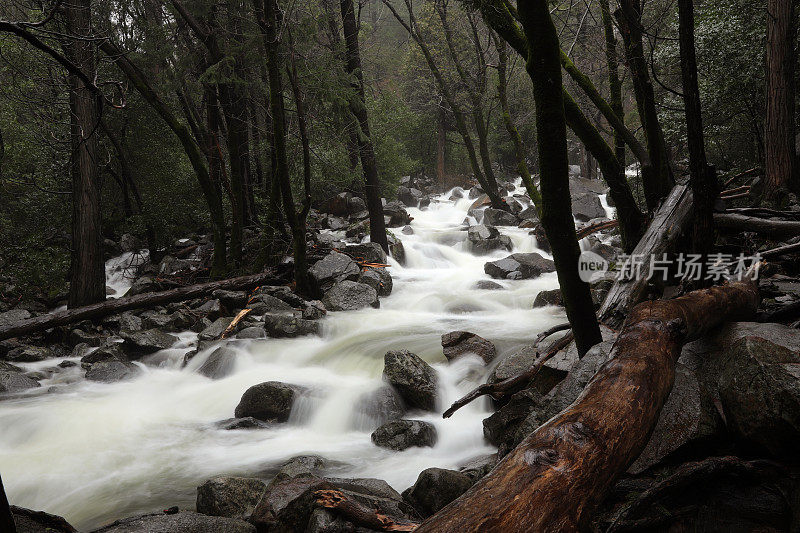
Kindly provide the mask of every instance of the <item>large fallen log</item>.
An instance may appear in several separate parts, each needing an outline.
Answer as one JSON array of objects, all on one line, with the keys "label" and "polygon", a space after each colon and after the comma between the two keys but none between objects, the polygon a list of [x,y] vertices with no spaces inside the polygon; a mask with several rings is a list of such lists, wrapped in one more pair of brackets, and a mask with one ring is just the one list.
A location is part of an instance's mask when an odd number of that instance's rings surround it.
[{"label": "large fallen log", "polygon": [[95,319],[125,311],[195,298],[209,294],[216,290],[241,290],[269,284],[284,284],[290,277],[290,270],[284,268],[268,270],[262,273],[183,287],[158,292],[141,294],[129,297],[108,300],[87,306],[61,311],[39,316],[0,328],[0,340],[36,332],[88,319]]},{"label": "large fallen log", "polygon": [[[692,191],[685,185],[676,185],[656,213],[650,225],[637,245],[631,255],[646,257],[655,256],[659,257],[671,247],[688,226],[692,218]],[[629,308],[641,301],[647,287],[648,281],[644,276],[639,279],[616,281],[607,295],[598,313],[600,321],[612,327],[616,327],[622,323]]]},{"label": "large fallen log", "polygon": [[754,232],[770,238],[779,240],[800,235],[800,221],[786,220],[777,220],[761,218],[732,213],[718,213],[714,214],[714,226],[719,230],[746,232]]},{"label": "large fallen log", "polygon": [[417,529],[418,533],[447,531],[470,532],[567,532],[585,530],[594,512],[611,486],[643,450],[673,385],[676,363],[684,343],[694,340],[725,321],[746,319],[756,312],[759,298],[756,282],[748,280],[696,291],[675,299],[643,302],[632,309],[614,346],[609,362],[602,367],[574,403],[532,433],[485,477],[459,498],[428,519]]},{"label": "large fallen log", "polygon": [[391,532],[410,532],[416,529],[418,523],[403,518],[390,516],[368,507],[348,497],[339,490],[319,490],[314,493],[315,505],[342,515],[344,519],[358,526],[366,527],[372,530]]}]

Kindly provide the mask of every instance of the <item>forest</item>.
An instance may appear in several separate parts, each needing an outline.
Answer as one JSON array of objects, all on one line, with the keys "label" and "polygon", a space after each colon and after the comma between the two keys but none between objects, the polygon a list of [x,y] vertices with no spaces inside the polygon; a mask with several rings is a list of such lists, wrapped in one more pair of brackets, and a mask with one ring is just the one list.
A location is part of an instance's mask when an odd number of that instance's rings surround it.
[{"label": "forest", "polygon": [[0,533],[533,532],[797,532],[800,526],[800,166],[796,98],[799,5],[791,0],[5,0],[0,5]]}]

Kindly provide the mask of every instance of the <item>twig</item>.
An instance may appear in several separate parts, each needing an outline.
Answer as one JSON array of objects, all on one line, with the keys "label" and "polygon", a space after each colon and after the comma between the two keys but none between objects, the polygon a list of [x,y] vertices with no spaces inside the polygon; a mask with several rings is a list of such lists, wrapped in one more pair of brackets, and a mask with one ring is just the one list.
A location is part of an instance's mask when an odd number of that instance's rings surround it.
[{"label": "twig", "polygon": [[546,338],[555,333],[566,330],[572,328],[569,322],[560,324],[556,325],[540,333],[535,339],[534,344],[538,344],[542,342]]}]

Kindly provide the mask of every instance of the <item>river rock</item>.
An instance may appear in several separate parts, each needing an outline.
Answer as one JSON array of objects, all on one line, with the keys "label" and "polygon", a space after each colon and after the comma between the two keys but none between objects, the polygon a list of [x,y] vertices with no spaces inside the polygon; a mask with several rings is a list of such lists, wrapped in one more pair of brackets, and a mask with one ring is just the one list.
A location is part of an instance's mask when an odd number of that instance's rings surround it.
[{"label": "river rock", "polygon": [[606,213],[596,193],[589,191],[582,191],[571,194],[573,216],[580,221],[588,221],[595,218],[604,217]]},{"label": "river rock", "polygon": [[121,236],[119,245],[121,250],[124,252],[136,252],[142,248],[141,241],[135,236],[129,233],[126,233]]},{"label": "river rock", "polygon": [[397,391],[392,386],[383,386],[375,390],[364,393],[356,400],[350,425],[353,429],[361,431],[371,431],[389,421],[400,419],[405,412],[405,407],[402,399]]},{"label": "river rock", "polygon": [[468,239],[472,251],[478,254],[486,254],[492,251],[503,249],[510,250],[512,246],[509,237],[501,234],[495,227],[481,224],[472,226],[468,230]]},{"label": "river rock", "polygon": [[541,223],[535,225],[530,234],[534,236],[536,240],[536,246],[543,251],[549,253],[552,251],[550,244],[543,226]]},{"label": "river rock", "polygon": [[271,427],[269,423],[250,417],[244,417],[240,418],[232,418],[219,421],[214,424],[218,429],[227,430],[258,429],[263,429]]},{"label": "river rock", "polygon": [[39,382],[27,376],[20,372],[12,371],[0,370],[0,394],[5,393],[15,393],[34,388],[40,387]]},{"label": "river rock", "polygon": [[100,347],[84,356],[81,359],[81,366],[87,369],[93,364],[104,361],[127,361],[127,358],[121,347],[120,343],[114,343]]},{"label": "river rock", "polygon": [[264,317],[264,329],[268,337],[273,338],[290,338],[307,335],[319,335],[322,326],[317,322],[292,316],[282,315],[266,314]]},{"label": "river rock", "polygon": [[363,283],[369,285],[375,289],[379,296],[388,296],[391,294],[393,287],[393,280],[386,268],[378,267],[367,267],[361,274],[358,279],[358,283]]},{"label": "river rock", "polygon": [[372,242],[368,242],[354,245],[349,245],[345,248],[345,252],[350,256],[361,262],[386,264],[387,260],[387,255],[379,243]]},{"label": "river rock", "polygon": [[248,294],[243,291],[218,290],[212,291],[212,297],[219,300],[225,308],[233,311],[237,309],[241,309],[246,306],[248,298]]},{"label": "river rock", "polygon": [[210,299],[198,307],[196,311],[205,315],[210,320],[215,320],[228,313],[228,310],[224,308],[220,300],[216,299]]},{"label": "river rock", "polygon": [[490,226],[516,226],[519,222],[516,216],[509,212],[504,210],[488,207],[484,210],[483,223]]},{"label": "river rock", "polygon": [[503,290],[504,288],[502,285],[496,282],[488,280],[479,280],[474,284],[472,288],[479,290]]},{"label": "river rock", "polygon": [[214,350],[208,357],[202,365],[198,368],[197,372],[210,378],[215,379],[221,379],[233,373],[235,366],[237,353],[233,350],[225,346],[221,346]]},{"label": "river rock", "polygon": [[401,351],[390,351],[385,354],[383,376],[386,381],[396,389],[409,406],[430,411],[434,411],[436,407],[438,380],[435,370],[417,355],[405,350]]},{"label": "river rock", "polygon": [[129,312],[125,312],[123,313],[104,318],[102,322],[104,326],[122,330],[133,331],[140,331],[143,327],[143,322],[141,318]]},{"label": "river rock", "polygon": [[549,306],[563,306],[563,300],[561,290],[558,288],[550,290],[543,290],[538,293],[534,300],[533,304],[533,308]]},{"label": "river rock", "polygon": [[416,508],[424,519],[431,516],[467,491],[473,485],[473,480],[465,474],[457,471],[438,468],[428,468],[420,473],[414,485],[405,490],[402,495],[404,499]]},{"label": "river rock", "polygon": [[239,477],[217,477],[208,480],[197,488],[196,508],[198,513],[209,515],[247,520],[251,515],[266,489],[265,483],[259,479]]},{"label": "river rock", "polygon": [[62,517],[41,511],[37,511],[12,505],[11,504],[10,509],[16,527],[17,533],[77,533],[77,530]]},{"label": "river rock", "polygon": [[135,280],[124,296],[128,297],[136,295],[160,290],[160,285],[150,276],[141,276]]},{"label": "river rock", "polygon": [[325,462],[322,457],[315,455],[303,455],[292,458],[282,465],[273,479],[272,483],[274,483],[297,477],[316,477],[322,470],[325,466]]},{"label": "river rock", "polygon": [[350,193],[342,192],[325,200],[320,206],[320,212],[340,216],[346,216],[350,213],[349,200],[353,195]]},{"label": "river rock", "polygon": [[348,280],[344,280],[333,285],[325,294],[322,301],[327,309],[333,311],[339,311],[356,310],[370,306],[375,308],[379,307],[379,303],[377,291],[369,285]]},{"label": "river rock", "polygon": [[274,381],[269,381],[250,387],[243,395],[235,410],[235,417],[240,418],[250,416],[259,420],[271,422],[285,422],[289,417],[294,401],[303,390],[301,387]]},{"label": "river rock", "polygon": [[324,292],[331,288],[335,283],[346,280],[353,281],[357,279],[360,273],[360,269],[356,263],[348,256],[340,252],[332,251],[321,260],[315,263],[309,270],[309,275],[312,281],[320,292]]},{"label": "river rock", "polygon": [[200,340],[207,341],[219,339],[231,323],[233,319],[232,317],[220,317],[206,327],[199,333],[198,338]]},{"label": "river rock", "polygon": [[386,225],[388,227],[401,227],[411,223],[412,219],[401,202],[397,201],[393,201],[386,204],[383,208],[384,217],[388,219]]},{"label": "river rock", "polygon": [[322,301],[318,300],[312,300],[307,302],[302,311],[302,318],[306,320],[318,320],[322,318],[327,315],[327,310],[324,305]]},{"label": "river rock", "polygon": [[51,349],[46,347],[22,345],[12,349],[5,355],[5,359],[12,362],[37,362],[46,360],[55,357],[55,356]]},{"label": "river rock", "polygon": [[441,340],[444,355],[450,361],[466,354],[474,354],[480,356],[486,364],[490,363],[495,357],[497,353],[496,348],[493,343],[473,333],[462,331],[455,331],[442,335]]},{"label": "river rock", "polygon": [[263,326],[248,326],[239,331],[236,335],[236,339],[260,339],[268,337]]},{"label": "river rock", "polygon": [[123,349],[129,357],[136,358],[169,348],[178,341],[178,337],[165,333],[158,329],[151,329],[147,330],[133,332],[121,330],[120,335],[123,339]]},{"label": "river rock", "polygon": [[377,428],[371,435],[372,442],[378,446],[394,450],[401,451],[411,447],[431,447],[435,445],[438,437],[435,427],[431,424],[427,422],[416,420],[396,420],[387,423]]},{"label": "river rock", "polygon": [[555,271],[555,266],[553,261],[545,258],[539,254],[535,253],[520,253],[512,254],[502,259],[484,264],[484,272],[494,278],[501,279],[530,279],[538,277],[542,274]]},{"label": "river rock", "polygon": [[497,464],[499,460],[497,453],[493,453],[489,454],[485,454],[474,458],[459,466],[459,471],[468,476],[474,482],[482,478],[490,472]]},{"label": "river rock", "polygon": [[252,309],[252,314],[259,315],[266,313],[290,313],[294,310],[293,306],[274,296],[267,294],[261,293],[254,296],[247,304],[247,308]]},{"label": "river rock", "polygon": [[0,313],[0,328],[14,325],[24,320],[31,318],[31,313],[27,310],[18,308],[7,311]]},{"label": "river rock", "polygon": [[126,361],[122,361],[111,360],[107,361],[100,361],[91,365],[84,376],[87,380],[107,383],[127,380],[135,378],[143,372],[136,364]]},{"label": "river rock", "polygon": [[400,186],[397,190],[397,196],[398,200],[404,204],[409,207],[417,207],[421,198],[423,197],[423,193],[419,190],[412,187]]},{"label": "river rock", "polygon": [[255,526],[243,520],[208,515],[187,511],[182,511],[174,514],[157,513],[141,515],[120,520],[94,531],[94,533],[256,533]]},{"label": "river rock", "polygon": [[316,477],[299,476],[270,484],[251,515],[250,522],[255,525],[258,531],[295,531],[300,532],[305,531],[309,518],[315,507],[314,500],[314,492],[321,490],[329,490],[334,488],[327,480]]}]

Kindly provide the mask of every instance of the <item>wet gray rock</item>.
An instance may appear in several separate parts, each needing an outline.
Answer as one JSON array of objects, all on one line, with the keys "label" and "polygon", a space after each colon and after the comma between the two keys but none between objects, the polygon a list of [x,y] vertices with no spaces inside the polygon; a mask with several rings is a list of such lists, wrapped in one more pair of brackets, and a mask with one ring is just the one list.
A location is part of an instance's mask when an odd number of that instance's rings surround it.
[{"label": "wet gray rock", "polygon": [[120,314],[107,317],[102,321],[104,326],[129,331],[140,331],[143,327],[143,322],[141,318],[129,312],[125,312]]},{"label": "wet gray rock", "polygon": [[356,430],[363,431],[371,431],[387,422],[402,418],[405,412],[405,406],[398,392],[392,386],[383,386],[375,390],[364,393],[356,401],[351,421],[351,427]]},{"label": "wet gray rock", "polygon": [[183,511],[173,514],[166,514],[162,513],[141,515],[120,520],[94,531],[94,533],[256,533],[255,526],[243,520],[213,516],[187,511]]},{"label": "wet gray rock", "polygon": [[[521,427],[532,413],[541,408],[542,396],[535,388],[529,388],[513,394],[504,406],[483,421],[483,432],[487,441],[498,447],[503,455],[512,449],[524,436],[520,438]],[[531,431],[536,430],[535,426]]]},{"label": "wet gray rock", "polygon": [[484,211],[483,223],[490,226],[516,226],[519,222],[518,218],[513,214],[507,211],[487,207]]},{"label": "wet gray rock", "polygon": [[216,423],[215,425],[218,429],[227,430],[256,429],[262,429],[270,427],[270,424],[252,417],[244,417],[240,418],[232,418],[223,420]]},{"label": "wet gray rock", "polygon": [[211,299],[199,306],[196,310],[198,312],[205,315],[210,320],[215,320],[228,313],[228,311],[218,299]]},{"label": "wet gray rock", "polygon": [[262,293],[254,296],[246,306],[248,308],[253,309],[252,314],[259,315],[266,313],[291,313],[294,309],[291,305],[276,297],[271,295]]},{"label": "wet gray rock", "polygon": [[484,272],[494,278],[501,279],[530,279],[538,277],[544,273],[555,272],[555,267],[554,262],[541,256],[539,253],[520,253],[512,254],[505,258],[484,264]]},{"label": "wet gray rock", "polygon": [[241,309],[245,307],[247,303],[248,297],[247,292],[242,291],[216,290],[212,292],[212,297],[219,300],[224,307],[230,310]]},{"label": "wet gray rock", "polygon": [[75,533],[78,531],[68,523],[63,517],[40,511],[33,510],[11,505],[10,509],[16,527],[17,533]]},{"label": "wet gray rock", "polygon": [[549,306],[563,306],[563,300],[561,290],[557,288],[550,290],[543,290],[538,293],[533,303],[533,308]]},{"label": "wet gray rock", "polygon": [[276,532],[285,531],[306,531],[306,526],[312,513],[316,507],[314,500],[314,492],[321,490],[329,490],[335,488],[327,481],[318,477],[306,476],[300,476],[282,480],[270,484],[252,514],[250,522],[256,526],[259,531],[272,531]]},{"label": "wet gray rock", "polygon": [[121,330],[120,335],[123,339],[123,349],[128,356],[134,358],[157,352],[157,351],[169,348],[178,341],[177,337],[166,333],[158,329],[151,329],[147,330],[133,332]]},{"label": "wet gray rock", "polygon": [[414,485],[403,492],[403,498],[416,508],[424,518],[431,516],[456,499],[469,489],[474,481],[464,473],[452,470],[437,468],[428,468],[420,473]]},{"label": "wet gray rock", "polygon": [[236,336],[237,339],[257,339],[266,338],[267,334],[263,326],[250,326],[244,328],[237,333]]},{"label": "wet gray rock", "polygon": [[462,331],[455,331],[442,335],[441,340],[444,356],[450,361],[466,354],[474,354],[479,356],[487,364],[493,361],[497,354],[497,350],[493,343],[482,337],[470,332]]},{"label": "wet gray rock", "polygon": [[123,351],[120,343],[113,343],[108,345],[100,347],[84,356],[81,359],[81,365],[83,368],[87,368],[96,363],[104,361],[127,361],[127,357]]},{"label": "wet gray rock", "polygon": [[14,309],[4,312],[0,313],[0,327],[6,327],[14,325],[24,320],[31,318],[31,313],[27,310],[17,308],[19,309]]},{"label": "wet gray rock", "polygon": [[198,336],[198,340],[218,340],[233,320],[233,317],[220,317],[201,331]]},{"label": "wet gray rock", "polygon": [[473,288],[480,290],[503,290],[504,288],[503,286],[496,282],[488,280],[480,280],[474,284]]},{"label": "wet gray rock", "polygon": [[536,240],[536,246],[540,249],[548,253],[552,251],[550,244],[543,226],[541,223],[535,225],[530,234],[534,236]]},{"label": "wet gray rock", "polygon": [[263,421],[274,422],[285,422],[289,417],[294,401],[303,389],[297,386],[274,381],[269,381],[250,387],[243,395],[235,410],[235,418],[252,417]]},{"label": "wet gray rock", "polygon": [[14,393],[40,387],[39,382],[32,378],[27,376],[20,372],[14,371],[0,370],[0,394],[5,393]]},{"label": "wet gray rock", "polygon": [[220,346],[211,353],[203,364],[196,370],[201,374],[213,379],[221,379],[233,373],[237,355],[236,351],[224,346]]},{"label": "wet gray rock", "polygon": [[375,308],[379,307],[379,303],[377,291],[369,285],[348,280],[338,282],[326,292],[322,300],[327,310],[340,311],[355,310],[370,306]]},{"label": "wet gray rock", "polygon": [[590,191],[575,192],[571,195],[573,216],[580,221],[588,221],[592,219],[605,216],[605,211],[599,199],[597,194]]},{"label": "wet gray rock", "polygon": [[393,281],[390,274],[386,268],[374,267],[368,267],[365,271],[362,272],[357,281],[369,285],[375,289],[379,296],[387,296],[391,294],[393,287]]},{"label": "wet gray rock", "polygon": [[492,453],[479,456],[472,459],[459,466],[459,471],[468,476],[474,482],[480,479],[486,475],[495,467],[499,460],[497,453]]},{"label": "wet gray rock", "polygon": [[107,383],[127,380],[135,378],[143,372],[136,364],[126,361],[120,361],[110,360],[108,361],[102,361],[92,364],[86,372],[85,377],[87,380]]},{"label": "wet gray rock", "polygon": [[265,483],[259,479],[239,477],[216,477],[206,481],[197,488],[196,508],[198,513],[213,516],[218,516],[246,520],[251,515],[266,489]]},{"label": "wet gray rock", "polygon": [[5,355],[5,359],[11,362],[37,362],[46,360],[55,357],[55,355],[52,350],[46,347],[22,345],[12,349]]},{"label": "wet gray rock", "polygon": [[335,283],[347,280],[353,281],[357,279],[360,273],[360,269],[356,263],[348,256],[339,252],[333,251],[316,263],[309,270],[309,275],[312,281],[320,292],[324,292],[331,288]]},{"label": "wet gray rock", "polygon": [[302,318],[306,320],[318,320],[327,315],[327,311],[322,301],[318,300],[312,300],[306,303],[308,304],[302,309]]},{"label": "wet gray rock", "polygon": [[402,203],[398,201],[393,201],[386,204],[383,209],[384,215],[387,220],[386,227],[399,227],[407,225],[412,221],[412,217],[408,213]]},{"label": "wet gray rock", "polygon": [[405,350],[401,351],[390,351],[385,354],[383,376],[384,380],[394,387],[407,404],[412,407],[430,411],[434,411],[436,407],[438,380],[435,370],[417,355]]},{"label": "wet gray rock", "polygon": [[158,291],[160,288],[159,284],[150,276],[142,276],[135,280],[131,286],[125,294],[126,297],[132,296],[145,293]]},{"label": "wet gray rock", "polygon": [[139,250],[142,248],[141,241],[135,236],[129,233],[122,234],[119,245],[120,249],[124,252],[134,252]]},{"label": "wet gray rock", "polygon": [[423,193],[419,190],[412,187],[400,186],[397,190],[397,196],[398,200],[404,204],[409,207],[417,207],[421,198],[423,197]]},{"label": "wet gray rock", "polygon": [[314,455],[303,455],[294,457],[282,465],[275,476],[273,482],[278,482],[298,477],[314,477],[318,475],[325,466],[325,462],[322,457]]},{"label": "wet gray rock", "polygon": [[492,251],[503,249],[510,250],[512,246],[509,237],[502,235],[495,227],[479,224],[468,229],[468,241],[473,252],[477,254],[486,254]]},{"label": "wet gray rock", "polygon": [[416,420],[397,420],[386,423],[375,430],[371,435],[372,442],[378,446],[398,451],[401,451],[411,447],[430,447],[434,446],[438,438],[435,427],[431,424],[427,422]]},{"label": "wet gray rock", "polygon": [[293,316],[268,314],[264,316],[264,329],[268,337],[273,338],[291,338],[306,335],[319,335],[321,327],[318,322],[307,320]]}]

